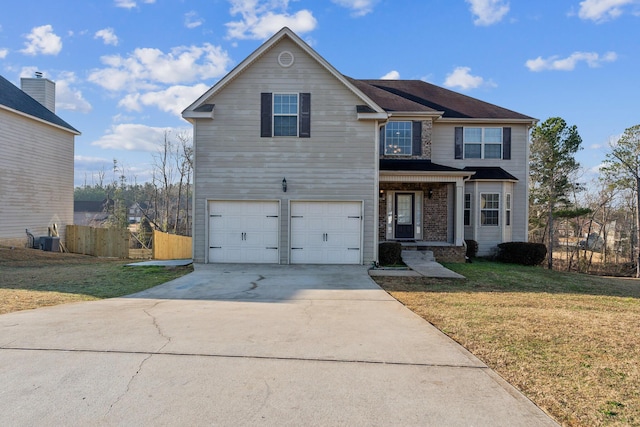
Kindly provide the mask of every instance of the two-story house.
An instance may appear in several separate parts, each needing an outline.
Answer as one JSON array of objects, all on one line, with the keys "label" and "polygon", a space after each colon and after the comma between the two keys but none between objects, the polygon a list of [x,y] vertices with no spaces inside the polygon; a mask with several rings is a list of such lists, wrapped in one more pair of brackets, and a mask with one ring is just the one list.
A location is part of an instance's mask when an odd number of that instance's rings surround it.
[{"label": "two-story house", "polygon": [[369,264],[376,261],[379,241],[399,241],[433,250],[439,260],[464,260],[466,238],[478,241],[481,255],[489,254],[501,241],[527,241],[527,216],[528,134],[536,119],[421,81],[393,80],[358,80],[343,75],[289,29],[284,27],[185,110],[182,116],[194,125],[194,262],[329,263]]},{"label": "two-story house", "polygon": [[74,223],[74,141],[79,132],[55,113],[55,83],[39,74],[34,78],[21,78],[21,90],[0,75],[0,245],[22,245],[27,243],[27,228],[34,236],[47,236],[55,226],[64,240],[66,226]]}]

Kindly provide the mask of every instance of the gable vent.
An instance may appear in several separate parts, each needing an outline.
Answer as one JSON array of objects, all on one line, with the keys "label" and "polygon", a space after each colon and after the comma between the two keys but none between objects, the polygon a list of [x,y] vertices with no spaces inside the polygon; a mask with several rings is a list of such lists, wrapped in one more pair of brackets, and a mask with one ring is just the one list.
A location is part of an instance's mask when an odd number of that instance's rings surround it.
[{"label": "gable vent", "polygon": [[278,56],[278,61],[279,65],[285,68],[287,68],[293,65],[294,61],[294,55],[289,51],[282,51]]}]

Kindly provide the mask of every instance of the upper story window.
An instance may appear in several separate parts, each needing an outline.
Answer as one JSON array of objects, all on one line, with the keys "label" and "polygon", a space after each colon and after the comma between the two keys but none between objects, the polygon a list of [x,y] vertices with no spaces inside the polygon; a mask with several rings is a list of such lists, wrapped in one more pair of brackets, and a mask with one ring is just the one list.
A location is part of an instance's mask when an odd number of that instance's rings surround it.
[{"label": "upper story window", "polygon": [[273,136],[298,136],[298,94],[273,94]]},{"label": "upper story window", "polygon": [[380,135],[380,154],[386,156],[422,156],[422,122],[418,121],[391,121],[381,128]]},{"label": "upper story window", "polygon": [[468,159],[471,158],[498,159],[502,159],[502,128],[478,128],[464,127],[464,158]]},{"label": "upper story window", "polygon": [[310,138],[311,116],[310,106],[311,100],[310,93],[261,93],[261,137],[280,137],[284,136],[306,138]]},{"label": "upper story window", "polygon": [[511,127],[455,127],[455,159],[494,159],[511,160]]},{"label": "upper story window", "polygon": [[400,156],[405,155],[411,156],[412,152],[412,122],[389,122],[385,127],[385,142],[384,146],[385,148],[384,155],[398,155]]},{"label": "upper story window", "polygon": [[481,226],[499,226],[500,199],[500,195],[497,193],[485,193],[480,195],[480,206]]}]

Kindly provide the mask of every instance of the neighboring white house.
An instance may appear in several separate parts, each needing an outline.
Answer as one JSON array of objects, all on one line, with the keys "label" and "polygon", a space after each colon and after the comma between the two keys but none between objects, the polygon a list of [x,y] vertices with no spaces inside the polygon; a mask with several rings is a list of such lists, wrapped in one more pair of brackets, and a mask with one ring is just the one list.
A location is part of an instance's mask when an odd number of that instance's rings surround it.
[{"label": "neighboring white house", "polygon": [[529,131],[536,119],[421,81],[405,80],[356,80],[343,75],[289,29],[284,27],[184,111],[182,116],[194,125],[194,202],[193,253],[195,262],[327,263],[369,264],[377,260],[379,241],[398,241],[434,250],[439,260],[464,260],[464,239],[477,240],[481,255],[489,254],[500,242],[527,240],[528,192],[527,188]]},{"label": "neighboring white house", "polygon": [[73,199],[74,183],[74,138],[79,132],[55,114],[55,83],[45,78],[22,78],[23,91],[0,75],[0,164],[0,245],[24,245],[27,241],[27,229],[36,236],[46,236],[55,223],[63,239],[66,225],[73,224],[74,204]]}]

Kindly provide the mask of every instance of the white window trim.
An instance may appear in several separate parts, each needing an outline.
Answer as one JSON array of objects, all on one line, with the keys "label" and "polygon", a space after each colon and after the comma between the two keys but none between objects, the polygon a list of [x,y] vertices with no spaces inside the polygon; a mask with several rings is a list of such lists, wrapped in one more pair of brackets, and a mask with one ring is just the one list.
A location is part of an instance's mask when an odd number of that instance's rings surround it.
[{"label": "white window trim", "polygon": [[[473,214],[472,216],[473,208],[473,200],[472,193],[464,193],[463,200],[463,220],[464,218],[464,214],[468,212],[469,219],[468,223],[464,223],[464,220],[462,224],[466,227],[472,226],[473,222]],[[468,202],[468,208],[467,205],[467,200]]]},{"label": "white window trim", "polygon": [[[463,127],[462,135],[463,143],[463,159],[476,159],[499,160],[503,160],[503,148],[504,144],[503,135],[503,127],[484,127],[470,126],[468,127]],[[485,142],[485,129],[500,129],[500,157],[485,158],[485,145],[498,145],[498,143],[492,142]],[[466,130],[468,129],[481,129],[482,133],[481,142],[466,142],[465,138]],[[477,157],[467,157],[466,152],[467,154],[466,145],[477,145],[480,144],[481,153],[479,158]]]},{"label": "white window trim", "polygon": [[[478,220],[480,227],[500,227],[500,208],[502,203],[501,198],[501,194],[498,192],[481,192],[478,201],[479,212],[480,214]],[[482,224],[482,211],[497,211],[498,224]],[[498,195],[498,208],[483,208],[482,205],[483,196],[487,195]]]},{"label": "white window trim", "polygon": [[[300,112],[300,94],[293,92],[278,92],[272,94],[272,135],[275,137],[298,137],[300,132],[299,118]],[[297,100],[297,110],[296,114],[275,114],[276,96],[289,96],[291,95],[295,95]],[[275,132],[276,127],[275,122],[276,117],[296,117],[296,135],[276,135]]]},{"label": "white window trim", "polygon": [[504,202],[505,210],[505,217],[504,224],[507,228],[512,226],[513,217],[512,210],[512,198],[511,193],[506,193],[505,196],[505,204]]}]

